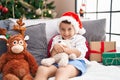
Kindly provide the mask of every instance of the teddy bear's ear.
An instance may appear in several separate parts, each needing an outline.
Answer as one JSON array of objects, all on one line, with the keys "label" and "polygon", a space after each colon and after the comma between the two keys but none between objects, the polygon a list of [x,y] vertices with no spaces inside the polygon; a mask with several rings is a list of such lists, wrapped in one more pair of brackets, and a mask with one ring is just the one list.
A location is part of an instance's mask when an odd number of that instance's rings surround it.
[{"label": "teddy bear's ear", "polygon": [[29,40],[29,36],[27,34],[24,39],[25,40]]}]

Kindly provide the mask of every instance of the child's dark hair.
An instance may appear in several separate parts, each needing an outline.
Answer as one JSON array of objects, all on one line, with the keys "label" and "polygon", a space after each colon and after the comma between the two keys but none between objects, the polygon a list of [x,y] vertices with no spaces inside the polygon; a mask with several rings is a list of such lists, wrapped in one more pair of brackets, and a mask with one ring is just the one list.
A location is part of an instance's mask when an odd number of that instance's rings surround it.
[{"label": "child's dark hair", "polygon": [[70,24],[72,23],[67,20],[63,20],[62,23]]}]

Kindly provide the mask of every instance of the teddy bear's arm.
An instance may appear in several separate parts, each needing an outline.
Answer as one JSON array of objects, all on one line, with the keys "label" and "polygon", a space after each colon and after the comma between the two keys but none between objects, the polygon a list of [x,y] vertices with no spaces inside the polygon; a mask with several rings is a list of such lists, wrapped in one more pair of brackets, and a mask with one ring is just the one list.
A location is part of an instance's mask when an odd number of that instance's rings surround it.
[{"label": "teddy bear's arm", "polygon": [[38,68],[38,65],[35,59],[32,54],[27,51],[26,52],[25,57],[29,64],[30,68],[30,70],[33,76],[35,76],[36,72]]},{"label": "teddy bear's arm", "polygon": [[4,52],[0,57],[0,74],[2,70],[4,65],[6,62],[6,54]]}]

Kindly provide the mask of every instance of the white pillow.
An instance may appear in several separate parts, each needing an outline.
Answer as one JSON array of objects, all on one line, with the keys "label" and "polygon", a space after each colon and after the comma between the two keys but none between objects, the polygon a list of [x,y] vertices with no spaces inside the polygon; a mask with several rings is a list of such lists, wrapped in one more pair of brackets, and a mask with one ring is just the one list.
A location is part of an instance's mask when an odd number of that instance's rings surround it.
[{"label": "white pillow", "polygon": [[58,25],[57,27],[57,23],[58,19],[54,19],[50,20],[47,20],[46,23],[46,33],[47,41],[48,43],[50,39],[56,34],[58,34],[57,29]]},{"label": "white pillow", "polygon": [[[57,34],[57,26],[58,28],[57,24],[58,18],[54,19],[31,19],[23,20],[23,23],[24,21],[26,28],[28,26],[35,25],[41,23],[46,23],[46,31],[47,43],[48,43],[52,36],[55,36],[53,35]],[[15,21],[19,19],[17,19],[10,18],[9,20],[13,21],[15,23],[17,22]],[[11,27],[13,25],[12,23]]]}]

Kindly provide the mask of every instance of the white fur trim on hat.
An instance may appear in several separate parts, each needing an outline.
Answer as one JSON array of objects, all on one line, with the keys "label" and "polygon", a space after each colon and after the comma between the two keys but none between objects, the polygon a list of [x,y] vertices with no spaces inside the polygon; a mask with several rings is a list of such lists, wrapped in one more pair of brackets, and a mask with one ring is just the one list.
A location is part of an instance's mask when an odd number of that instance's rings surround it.
[{"label": "white fur trim on hat", "polygon": [[58,23],[58,33],[59,31],[59,27],[61,22],[65,20],[69,21],[67,22],[72,22],[70,23],[74,26],[76,33],[82,34],[81,35],[85,33],[87,31],[82,27],[80,30],[79,24],[73,17],[67,16],[61,16],[63,17],[59,18]]}]

